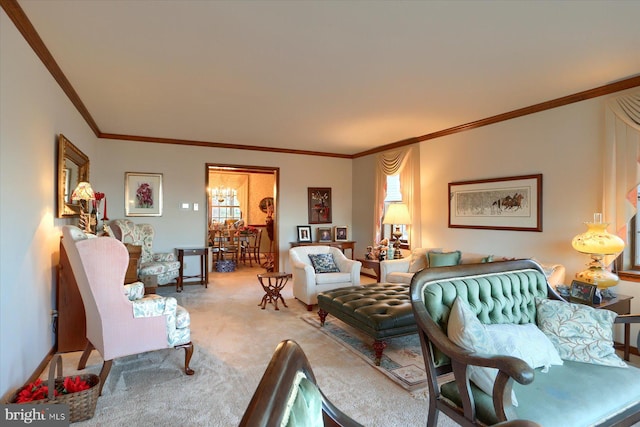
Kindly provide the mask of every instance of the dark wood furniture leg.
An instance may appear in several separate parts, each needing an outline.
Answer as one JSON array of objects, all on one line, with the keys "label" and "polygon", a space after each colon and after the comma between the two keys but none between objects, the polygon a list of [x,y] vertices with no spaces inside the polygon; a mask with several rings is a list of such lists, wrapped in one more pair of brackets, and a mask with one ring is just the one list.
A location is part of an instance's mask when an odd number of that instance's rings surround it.
[{"label": "dark wood furniture leg", "polygon": [[111,368],[112,367],[113,359],[106,361],[103,362],[103,365],[99,375],[100,381],[100,386],[99,395],[101,395],[103,387],[105,383]]},{"label": "dark wood furniture leg", "polygon": [[373,343],[373,347],[375,354],[375,364],[376,366],[380,366],[382,356],[383,352],[387,345],[385,341],[382,341],[378,339],[375,339]]},{"label": "dark wood furniture leg", "polygon": [[186,375],[192,375],[194,374],[194,370],[192,370],[189,366],[191,358],[193,354],[194,348],[192,341],[188,343],[176,346],[175,348],[184,348],[185,350],[185,371]]},{"label": "dark wood furniture leg", "polygon": [[86,364],[91,353],[95,347],[94,347],[92,343],[87,340],[87,343],[82,355],[79,361],[77,369],[80,370],[85,369],[86,365]]}]

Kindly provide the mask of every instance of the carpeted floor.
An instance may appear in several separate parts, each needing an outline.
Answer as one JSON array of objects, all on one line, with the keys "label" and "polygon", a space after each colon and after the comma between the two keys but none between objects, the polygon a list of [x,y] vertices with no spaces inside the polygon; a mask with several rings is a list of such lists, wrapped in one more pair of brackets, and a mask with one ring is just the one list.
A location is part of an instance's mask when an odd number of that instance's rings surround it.
[{"label": "carpeted floor", "polygon": [[[293,298],[291,284],[287,284],[283,294],[288,306],[276,311],[269,304],[265,310],[258,308],[263,292],[255,275],[265,270],[258,268],[241,267],[236,273],[211,273],[208,290],[199,285],[187,285],[183,293],[175,293],[173,287],[160,287],[159,294],[175,296],[191,313],[191,329],[195,350],[191,366],[197,372],[192,376],[183,375],[184,351],[170,349],[117,359],[108,378],[92,419],[74,425],[83,426],[162,426],[177,425],[234,427],[238,424],[276,346],[282,339],[294,339],[300,344],[310,360],[319,384],[327,396],[342,410],[366,426],[422,426],[426,424],[427,407],[426,394],[406,391],[359,357],[302,319],[307,313],[305,306]],[[80,352],[64,354],[65,375],[74,374]],[[99,373],[102,361],[95,351],[90,358],[86,372]],[[440,416],[439,427],[456,425],[445,416]],[[365,284],[374,281],[363,277]]]},{"label": "carpeted floor", "polygon": [[359,330],[350,326],[330,315],[326,318],[325,326],[320,326],[319,316],[315,313],[310,313],[302,317],[302,319],[330,337],[337,343],[344,346],[366,361],[373,369],[377,369],[406,390],[414,392],[418,395],[424,395],[427,384],[427,377],[418,335],[414,334],[386,339],[386,344],[379,367],[375,365],[375,352],[372,345],[373,339]]}]

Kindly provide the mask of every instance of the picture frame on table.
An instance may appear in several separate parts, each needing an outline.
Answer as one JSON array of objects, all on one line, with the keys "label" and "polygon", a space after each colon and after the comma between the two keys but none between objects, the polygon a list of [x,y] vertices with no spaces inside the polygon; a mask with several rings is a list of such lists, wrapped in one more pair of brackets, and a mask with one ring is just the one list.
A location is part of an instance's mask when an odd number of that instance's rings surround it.
[{"label": "picture frame on table", "polygon": [[448,183],[449,199],[449,228],[463,228],[542,232],[542,174],[528,175]]},{"label": "picture frame on table", "polygon": [[348,241],[348,226],[335,226],[334,229],[334,240],[337,241]]},{"label": "picture frame on table", "polygon": [[573,303],[578,303],[587,305],[592,306],[593,304],[594,296],[597,290],[597,286],[589,283],[573,280],[570,287],[569,296],[569,301]]},{"label": "picture frame on table", "polygon": [[125,216],[162,216],[163,202],[163,175],[160,173],[151,173],[125,172]]},{"label": "picture frame on table", "polygon": [[310,242],[312,241],[311,228],[310,226],[297,226],[298,242]]},{"label": "picture frame on table", "polygon": [[317,227],[318,242],[332,242],[332,231],[330,227]]}]

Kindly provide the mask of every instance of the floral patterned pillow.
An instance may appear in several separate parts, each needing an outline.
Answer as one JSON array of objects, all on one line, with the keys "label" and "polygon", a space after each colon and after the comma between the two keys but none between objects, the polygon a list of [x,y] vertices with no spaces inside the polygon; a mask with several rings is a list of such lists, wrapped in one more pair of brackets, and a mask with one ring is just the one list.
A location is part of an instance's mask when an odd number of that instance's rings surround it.
[{"label": "floral patterned pillow", "polygon": [[627,364],[616,355],[613,345],[613,324],[617,314],[611,310],[597,309],[584,305],[546,299],[536,299],[538,327],[547,335],[557,349],[561,358],[565,360],[619,367],[627,367]]},{"label": "floral patterned pillow", "polygon": [[333,254],[329,253],[325,253],[321,254],[309,254],[309,257],[314,268],[316,273],[331,273],[340,271],[334,261]]}]

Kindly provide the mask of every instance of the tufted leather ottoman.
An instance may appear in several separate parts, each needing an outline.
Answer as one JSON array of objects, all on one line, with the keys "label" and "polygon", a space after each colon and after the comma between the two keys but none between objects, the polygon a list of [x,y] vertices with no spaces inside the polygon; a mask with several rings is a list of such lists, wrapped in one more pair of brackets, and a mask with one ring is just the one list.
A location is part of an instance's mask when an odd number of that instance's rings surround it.
[{"label": "tufted leather ottoman", "polygon": [[378,283],[376,284],[341,288],[318,294],[318,301],[320,321],[323,326],[327,315],[331,314],[349,325],[362,331],[374,339],[373,347],[376,355],[375,364],[379,365],[383,351],[386,346],[384,338],[395,337],[417,333],[417,327],[413,315],[409,292],[409,285],[400,283]]}]

